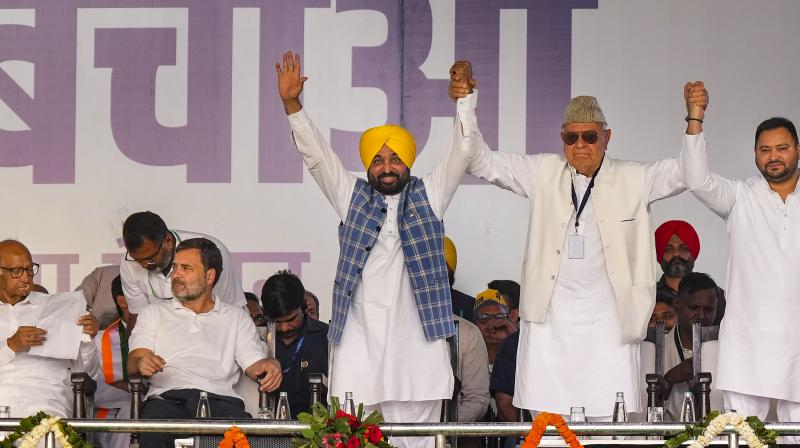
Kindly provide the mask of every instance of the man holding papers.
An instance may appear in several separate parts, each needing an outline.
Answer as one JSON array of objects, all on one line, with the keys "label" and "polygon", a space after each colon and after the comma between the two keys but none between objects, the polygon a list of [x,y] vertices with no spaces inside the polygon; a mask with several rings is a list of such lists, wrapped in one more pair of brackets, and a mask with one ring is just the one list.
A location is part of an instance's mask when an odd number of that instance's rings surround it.
[{"label": "man holding papers", "polygon": [[84,371],[97,380],[99,374],[99,362],[96,347],[90,340],[98,331],[97,319],[86,313],[86,303],[81,292],[50,295],[32,292],[33,278],[38,272],[39,265],[33,262],[29,251],[21,242],[10,240],[0,241],[0,337],[3,342],[0,346],[0,405],[10,406],[12,417],[25,417],[41,410],[52,415],[64,417],[70,416],[71,396],[69,385],[71,371]]}]

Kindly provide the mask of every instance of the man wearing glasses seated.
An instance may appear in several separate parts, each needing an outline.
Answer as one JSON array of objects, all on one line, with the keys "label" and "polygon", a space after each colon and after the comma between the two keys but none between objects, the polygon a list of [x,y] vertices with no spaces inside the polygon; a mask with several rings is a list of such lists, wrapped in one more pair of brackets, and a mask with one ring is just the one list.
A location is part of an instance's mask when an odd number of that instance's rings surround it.
[{"label": "man wearing glasses seated", "polygon": [[474,308],[474,321],[476,325],[480,330],[487,348],[489,368],[490,375],[496,354],[500,346],[506,338],[517,330],[509,316],[509,311],[507,301],[499,291],[492,289],[488,289],[477,295]]},{"label": "man wearing glasses seated", "polygon": [[86,304],[81,292],[50,295],[32,291],[33,279],[39,270],[39,265],[33,262],[29,250],[19,241],[6,240],[0,243],[0,341],[4,341],[0,347],[0,404],[10,406],[11,417],[26,417],[41,410],[54,416],[69,417],[72,400],[69,385],[71,371],[84,371],[98,381],[100,373],[98,352],[92,340],[84,341],[82,335],[96,336],[98,329],[97,320],[89,314],[85,314]]},{"label": "man wearing glasses seated", "polygon": [[[233,267],[233,260],[227,248],[215,238],[198,233],[179,230],[169,230],[161,217],[151,211],[132,213],[123,224],[123,239],[127,251],[124,260],[120,264],[120,274],[125,295],[131,313],[134,317],[133,324],[137,322],[135,318],[147,304],[163,302],[172,298],[170,276],[176,246],[184,240],[192,238],[206,238],[212,241],[221,251],[224,266]],[[240,280],[232,268],[223,270],[213,291],[221,300],[238,307],[245,306],[246,301]]]}]

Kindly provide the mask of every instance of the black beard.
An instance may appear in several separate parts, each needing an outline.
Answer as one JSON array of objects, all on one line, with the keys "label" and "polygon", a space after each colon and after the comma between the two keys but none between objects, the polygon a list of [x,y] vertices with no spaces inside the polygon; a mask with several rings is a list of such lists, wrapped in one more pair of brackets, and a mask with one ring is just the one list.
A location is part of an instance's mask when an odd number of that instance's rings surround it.
[{"label": "black beard", "polygon": [[785,163],[779,162],[782,166],[783,170],[777,174],[772,174],[768,171],[768,167],[769,163],[762,168],[760,166],[759,169],[766,180],[774,182],[782,182],[790,178],[794,173],[797,169],[796,163],[795,166],[790,168]]},{"label": "black beard", "polygon": [[[388,196],[395,195],[401,192],[409,182],[409,175],[407,171],[405,174],[383,173],[376,177],[368,173],[367,172],[368,182],[372,188],[381,193]],[[383,184],[380,180],[386,177],[394,177],[398,179],[394,185],[388,186]]]},{"label": "black beard", "polygon": [[685,260],[676,256],[668,262],[662,260],[661,265],[663,271],[667,277],[676,278],[683,278],[687,274],[693,270],[694,262],[693,260]]}]

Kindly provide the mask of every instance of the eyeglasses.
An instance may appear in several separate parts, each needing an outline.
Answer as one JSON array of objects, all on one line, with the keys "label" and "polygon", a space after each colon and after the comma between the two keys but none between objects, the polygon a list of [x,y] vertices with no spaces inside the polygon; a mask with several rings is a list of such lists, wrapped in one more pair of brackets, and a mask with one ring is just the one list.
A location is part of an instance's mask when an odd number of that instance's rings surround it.
[{"label": "eyeglasses", "polygon": [[24,268],[26,267],[12,267],[14,268],[4,267],[0,266],[0,268],[9,272],[12,278],[20,278],[25,271],[28,275],[32,277],[38,274],[40,265],[34,262],[30,267]]},{"label": "eyeglasses", "polygon": [[139,259],[133,258],[129,255],[129,251],[126,251],[125,258],[126,261],[130,261],[135,262],[149,266],[156,265],[156,260],[160,254],[162,249],[163,248],[167,238],[165,236],[162,240],[158,248],[155,253],[151,256],[144,258]]},{"label": "eyeglasses", "polygon": [[562,141],[567,145],[572,145],[576,144],[579,138],[582,138],[585,143],[589,144],[593,144],[597,142],[599,136],[598,132],[593,130],[578,132],[561,132]]},{"label": "eyeglasses", "polygon": [[504,313],[480,313],[476,315],[476,322],[483,323],[487,322],[492,319],[505,320],[509,319],[508,313]]}]

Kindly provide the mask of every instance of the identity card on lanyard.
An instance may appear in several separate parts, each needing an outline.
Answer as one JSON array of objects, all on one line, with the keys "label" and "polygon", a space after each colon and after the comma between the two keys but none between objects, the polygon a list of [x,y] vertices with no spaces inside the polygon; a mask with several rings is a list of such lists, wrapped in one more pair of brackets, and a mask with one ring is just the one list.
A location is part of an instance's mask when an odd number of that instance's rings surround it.
[{"label": "identity card on lanyard", "polygon": [[567,234],[567,254],[569,259],[584,259],[584,235],[578,233],[579,225],[579,220],[589,198],[597,175],[603,163],[604,158],[593,175],[579,204],[578,203],[577,196],[573,182],[571,182],[571,192],[573,204],[576,212],[574,231]]}]

